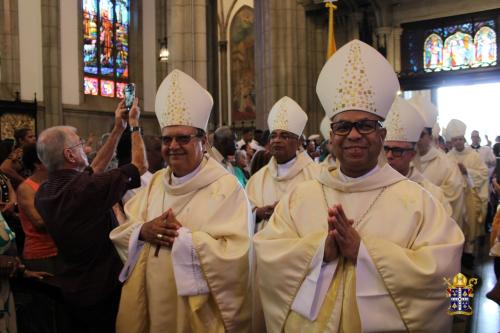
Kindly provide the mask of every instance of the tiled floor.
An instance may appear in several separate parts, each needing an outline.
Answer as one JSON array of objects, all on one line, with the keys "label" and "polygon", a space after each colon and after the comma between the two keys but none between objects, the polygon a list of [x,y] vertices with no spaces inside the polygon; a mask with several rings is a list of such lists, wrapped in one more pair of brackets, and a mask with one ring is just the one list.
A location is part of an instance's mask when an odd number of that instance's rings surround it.
[{"label": "tiled floor", "polygon": [[494,302],[486,298],[485,294],[490,290],[491,290],[496,282],[496,280],[493,268],[493,258],[488,255],[487,245],[484,245],[478,258],[476,272],[482,279],[482,283],[476,291],[475,289],[474,310],[474,314],[468,324],[465,332],[472,333],[500,333],[500,307]]}]

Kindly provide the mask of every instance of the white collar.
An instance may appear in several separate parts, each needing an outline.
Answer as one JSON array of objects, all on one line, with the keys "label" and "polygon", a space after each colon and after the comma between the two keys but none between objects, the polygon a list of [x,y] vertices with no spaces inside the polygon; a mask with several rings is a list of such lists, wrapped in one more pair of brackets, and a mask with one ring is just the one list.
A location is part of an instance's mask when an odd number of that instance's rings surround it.
[{"label": "white collar", "polygon": [[342,181],[346,182],[350,182],[356,180],[361,180],[368,177],[373,174],[377,172],[380,168],[377,164],[374,168],[365,174],[359,177],[354,178],[352,177],[346,176],[346,175],[342,173],[341,169],[339,167],[339,177]]},{"label": "white collar", "polygon": [[176,177],[172,171],[171,180],[172,185],[177,186],[182,184],[188,181],[194,177],[201,169],[202,164],[201,161],[197,168],[188,174],[184,176],[180,177]]},{"label": "white collar", "polygon": [[283,164],[278,164],[277,162],[277,173],[278,177],[281,177],[287,174],[289,170],[297,160],[297,157],[296,157],[291,160]]}]

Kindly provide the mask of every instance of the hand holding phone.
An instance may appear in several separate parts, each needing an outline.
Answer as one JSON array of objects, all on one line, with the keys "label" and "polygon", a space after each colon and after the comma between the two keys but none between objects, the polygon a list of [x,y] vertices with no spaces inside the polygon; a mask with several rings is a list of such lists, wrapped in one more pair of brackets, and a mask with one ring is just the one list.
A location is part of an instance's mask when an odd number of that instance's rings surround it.
[{"label": "hand holding phone", "polygon": [[130,83],[128,84],[127,84],[124,90],[125,100],[125,106],[128,112],[131,108],[133,104],[135,97],[135,85],[134,83]]}]

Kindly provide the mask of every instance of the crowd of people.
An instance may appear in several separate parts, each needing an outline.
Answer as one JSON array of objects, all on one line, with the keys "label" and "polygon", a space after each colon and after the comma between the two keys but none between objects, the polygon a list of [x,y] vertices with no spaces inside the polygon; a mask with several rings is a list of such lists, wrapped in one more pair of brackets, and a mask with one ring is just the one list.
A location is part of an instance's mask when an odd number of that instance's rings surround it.
[{"label": "crowd of people", "polygon": [[[450,332],[453,324],[442,278],[472,277],[480,239],[489,234],[496,275],[500,281],[500,214],[496,214],[500,185],[495,173],[500,143],[482,145],[479,133],[473,130],[470,144],[465,140],[466,124],[454,118],[440,134],[437,107],[419,94],[408,101],[398,96],[399,82],[390,64],[373,48],[355,39],[341,48],[327,61],[317,80],[317,94],[326,114],[317,134],[303,135],[309,117],[292,98],[284,96],[271,107],[265,131],[248,128],[238,131],[224,126],[208,133],[207,124],[214,103],[210,94],[187,74],[175,69],[162,81],[156,96],[155,110],[162,136],[142,136],[138,98],[129,111],[121,101],[116,108],[113,128],[95,144],[82,139],[75,127],[59,126],[44,129],[37,138],[31,128],[16,129],[15,140],[5,139],[0,144],[0,333],[11,332],[352,332]],[[486,296],[500,304],[499,282]]]}]

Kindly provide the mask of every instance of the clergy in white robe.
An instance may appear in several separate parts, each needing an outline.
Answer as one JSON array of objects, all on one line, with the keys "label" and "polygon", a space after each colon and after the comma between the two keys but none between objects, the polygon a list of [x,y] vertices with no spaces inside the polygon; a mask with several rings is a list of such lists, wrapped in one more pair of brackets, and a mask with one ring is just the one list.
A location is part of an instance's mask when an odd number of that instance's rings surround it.
[{"label": "clergy in white robe", "polygon": [[299,139],[307,121],[307,116],[297,103],[290,98],[286,96],[275,103],[268,117],[268,125],[271,132],[270,137],[270,148],[272,157],[268,164],[262,168],[248,180],[246,190],[256,216],[256,221],[261,229],[273,213],[275,205],[285,193],[301,182],[312,179],[319,174],[320,167],[308,156],[307,152],[298,153]]},{"label": "clergy in white robe", "polygon": [[[449,332],[452,319],[446,314],[447,304],[442,277],[451,277],[459,271],[463,234],[444,210],[426,190],[407,179],[387,164],[381,167],[377,165],[385,133],[379,122],[385,118],[399,87],[396,76],[387,61],[371,47],[359,41],[352,41],[339,50],[327,61],[318,79],[317,92],[324,109],[332,120],[331,141],[340,167],[332,172],[323,168],[318,179],[302,183],[282,198],[266,227],[254,236],[257,261],[257,280],[269,332],[374,332],[378,331]],[[354,91],[349,88],[352,81]]]},{"label": "clergy in white robe", "polygon": [[470,147],[465,147],[465,140],[466,124],[456,119],[451,119],[446,129],[447,138],[452,142],[453,148],[447,155],[459,168],[462,174],[464,181],[467,185],[465,199],[466,217],[464,225],[462,226],[467,240],[465,250],[466,253],[473,253],[474,249],[474,242],[476,238],[484,228],[482,227],[486,214],[489,193],[488,170],[486,165],[482,160],[479,154]]},{"label": "clergy in white robe", "polygon": [[440,187],[444,195],[452,208],[452,218],[460,225],[462,225],[465,217],[464,208],[464,193],[466,185],[456,164],[448,159],[445,152],[433,145],[433,137],[437,121],[438,111],[436,107],[431,102],[429,97],[419,94],[412,98],[410,102],[421,114],[424,118],[425,124],[419,140],[417,143],[417,155],[413,160],[413,164],[418,171],[433,184]]},{"label": "clergy in white robe", "polygon": [[496,158],[494,153],[491,147],[487,146],[481,146],[481,139],[478,131],[475,130],[471,132],[471,143],[470,147],[478,153],[483,161],[486,165],[488,169],[488,174],[490,178],[494,171],[496,164]]},{"label": "clergy in white robe", "polygon": [[245,193],[235,177],[227,172],[219,163],[203,154],[203,147],[206,143],[205,131],[212,105],[212,97],[198,83],[181,71],[173,70],[160,85],[156,98],[155,110],[162,130],[162,155],[167,162],[168,168],[156,172],[148,185],[124,206],[128,222],[115,229],[110,236],[121,256],[126,262],[119,278],[124,281],[116,327],[118,332],[128,333],[193,332],[248,332],[251,327],[251,311],[249,281],[249,259],[251,220],[251,209]]},{"label": "clergy in white robe", "polygon": [[410,103],[399,97],[397,97],[391,108],[383,126],[387,129],[387,134],[384,144],[384,148],[389,165],[404,176],[418,184],[428,191],[442,204],[449,216],[452,216],[452,210],[450,205],[440,188],[428,181],[411,163],[416,155],[416,143],[419,139],[422,131],[425,125],[425,120],[419,111]]}]

